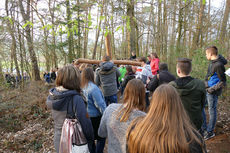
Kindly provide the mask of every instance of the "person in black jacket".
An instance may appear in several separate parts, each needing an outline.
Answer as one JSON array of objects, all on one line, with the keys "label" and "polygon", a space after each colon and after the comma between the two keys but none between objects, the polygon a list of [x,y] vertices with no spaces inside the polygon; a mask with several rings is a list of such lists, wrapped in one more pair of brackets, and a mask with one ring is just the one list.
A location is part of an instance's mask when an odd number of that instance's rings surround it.
[{"label": "person in black jacket", "polygon": [[193,78],[190,74],[192,70],[192,60],[187,58],[178,58],[177,63],[176,69],[178,78],[174,81],[170,82],[169,85],[172,85],[177,91],[180,96],[183,105],[188,115],[193,126],[200,132],[202,132],[201,130],[203,119],[202,114],[202,110],[204,106],[206,97],[206,94],[204,81],[198,80],[200,79]]},{"label": "person in black jacket", "polygon": [[128,65],[127,67],[126,65],[126,71],[127,71],[125,75],[124,79],[121,85],[121,94],[123,95],[124,90],[126,86],[129,81],[135,78],[135,74],[132,69],[132,66]]},{"label": "person in black jacket", "polygon": [[168,71],[168,67],[167,63],[160,63],[159,68],[159,74],[155,75],[147,85],[147,89],[152,92],[154,92],[157,87],[164,83],[168,83],[172,81],[176,80],[176,77]]},{"label": "person in black jacket", "polygon": [[134,51],[131,53],[130,60],[135,60],[136,58],[136,53]]},{"label": "person in black jacket", "polygon": [[218,96],[220,96],[223,87],[225,86],[226,82],[225,69],[224,65],[228,64],[227,63],[227,61],[223,56],[219,55],[218,54],[218,50],[216,46],[211,46],[206,49],[206,56],[207,60],[210,60],[210,64],[209,65],[207,74],[205,80],[206,90],[207,92],[206,97],[208,105],[209,113],[209,123],[207,126],[206,121],[206,117],[204,109],[203,110],[203,117],[204,121],[202,128],[204,132],[204,134],[206,130],[207,132],[204,137],[205,139],[206,140],[211,138],[215,136],[214,130],[217,118],[217,110]]},{"label": "person in black jacket", "polygon": [[56,73],[55,69],[52,69],[51,76],[52,83],[53,82],[55,82],[56,78]]}]

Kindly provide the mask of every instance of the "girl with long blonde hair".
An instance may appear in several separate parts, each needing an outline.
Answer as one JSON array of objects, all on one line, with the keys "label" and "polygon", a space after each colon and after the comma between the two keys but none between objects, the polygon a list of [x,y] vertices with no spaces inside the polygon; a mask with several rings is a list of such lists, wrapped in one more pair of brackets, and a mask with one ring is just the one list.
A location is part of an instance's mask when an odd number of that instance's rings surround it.
[{"label": "girl with long blonde hair", "polygon": [[164,84],[157,88],[154,93],[153,96],[148,114],[144,117],[139,118],[133,121],[129,128],[127,132],[127,149],[129,153],[205,153],[205,146],[201,136],[199,134],[193,127],[190,123],[189,118],[186,113],[184,109],[180,98],[176,90],[172,86]]},{"label": "girl with long blonde hair", "polygon": [[132,121],[136,118],[140,116],[144,116],[146,114],[143,112],[145,109],[145,89],[144,85],[141,80],[135,79],[131,79],[128,83],[125,89],[124,94],[123,104],[111,104],[108,106],[103,114],[98,132],[98,135],[102,137],[107,137],[108,139],[108,152],[111,153],[126,153],[126,132],[128,127]]}]

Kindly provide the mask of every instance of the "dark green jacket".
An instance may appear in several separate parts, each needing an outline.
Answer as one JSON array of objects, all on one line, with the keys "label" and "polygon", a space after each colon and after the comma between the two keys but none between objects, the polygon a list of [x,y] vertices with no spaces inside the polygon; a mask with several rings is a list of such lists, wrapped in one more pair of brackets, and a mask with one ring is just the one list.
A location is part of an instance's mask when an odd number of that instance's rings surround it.
[{"label": "dark green jacket", "polygon": [[176,88],[180,96],[184,107],[191,121],[195,126],[198,130],[201,129],[202,123],[203,122],[202,115],[202,109],[204,106],[206,97],[206,93],[205,86],[204,82],[198,79],[195,79],[189,76],[190,77],[183,77],[169,83],[171,85]]}]

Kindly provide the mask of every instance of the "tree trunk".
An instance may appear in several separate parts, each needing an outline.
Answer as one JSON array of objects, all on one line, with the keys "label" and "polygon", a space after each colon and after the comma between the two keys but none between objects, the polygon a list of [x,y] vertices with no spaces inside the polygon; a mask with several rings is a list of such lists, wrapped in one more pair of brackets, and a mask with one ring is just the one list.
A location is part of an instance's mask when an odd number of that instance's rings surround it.
[{"label": "tree trunk", "polygon": [[[80,24],[81,26],[80,15],[80,8],[78,8],[77,11],[77,19],[78,23],[77,21],[78,28],[77,26],[78,30],[77,35],[78,36],[77,41],[77,57],[80,58],[82,57],[81,48],[81,31]],[[77,5],[80,6],[80,2],[81,1],[77,0]]]},{"label": "tree trunk", "polygon": [[[211,13],[210,15],[211,9],[211,0],[209,0],[208,11],[208,24],[209,22],[210,23],[211,17]],[[210,24],[209,23],[208,25],[206,27],[206,31],[205,42],[207,42],[209,37],[209,35],[210,29],[209,31],[210,27]]]},{"label": "tree trunk", "polygon": [[145,51],[144,56],[147,56],[149,52],[149,43],[150,35],[150,31],[151,21],[150,23],[152,16],[153,12],[154,14],[153,8],[153,4],[151,4],[150,12],[149,17],[148,29],[147,38],[146,48]]},{"label": "tree trunk", "polygon": [[115,15],[114,10],[114,6],[113,1],[111,1],[111,5],[112,9],[111,13],[112,15],[110,19],[111,19],[111,27],[110,25],[111,29],[111,49],[112,55],[115,59],[117,57],[116,54],[115,49],[115,45],[114,30],[114,13]]},{"label": "tree trunk", "polygon": [[[52,47],[51,51],[52,55],[51,54],[52,63],[52,67],[55,66],[53,67],[58,67],[57,61],[56,48],[56,37],[55,32],[56,34],[55,29],[55,18],[54,14],[55,6],[55,0],[54,0],[52,8],[51,5],[51,0],[49,0],[49,10],[51,18],[52,28]],[[47,36],[46,39],[45,41],[47,41]],[[45,32],[45,29],[44,30]]]},{"label": "tree trunk", "polygon": [[[39,69],[36,55],[34,50],[32,37],[31,36],[31,32],[30,27],[28,24],[25,28],[26,34],[27,43],[30,56],[31,62],[32,60],[33,74],[34,80],[41,80],[40,76],[40,72]],[[27,13],[25,12],[22,2],[22,0],[19,0],[19,5],[22,16],[25,23],[29,21],[30,21],[30,0],[27,0]]]},{"label": "tree trunk", "polygon": [[180,52],[181,48],[181,42],[182,34],[183,20],[183,14],[182,5],[182,1],[180,0],[179,3],[179,14],[178,18],[179,22],[178,25],[179,23],[178,28],[178,34],[177,38],[176,51],[179,52]]},{"label": "tree trunk", "polygon": [[88,38],[89,28],[88,30],[89,26],[88,28],[89,24],[88,21],[89,23],[88,18],[88,11],[90,14],[91,8],[88,8],[86,12],[85,21],[85,27],[84,31],[85,29],[84,34],[84,42],[83,53],[83,57],[86,58],[87,58],[87,50],[88,42]]},{"label": "tree trunk", "polygon": [[73,63],[72,62],[75,57],[74,49],[73,38],[73,33],[72,24],[71,19],[72,21],[71,17],[72,15],[70,7],[70,1],[68,0],[66,0],[66,11],[67,15],[68,29],[68,51],[69,49],[68,54],[68,59],[69,63]]},{"label": "tree trunk", "polygon": [[198,22],[196,26],[196,32],[194,36],[193,41],[192,50],[198,49],[196,48],[199,46],[200,38],[202,32],[203,22],[204,10],[206,2],[207,1],[200,0],[200,6],[199,15]]},{"label": "tree trunk", "polygon": [[99,59],[101,59],[102,55],[102,47],[104,43],[104,28],[103,30],[101,40],[100,48],[100,52]]},{"label": "tree trunk", "polygon": [[106,54],[106,55],[110,57],[111,60],[112,58],[112,51],[111,47],[112,49],[111,44],[111,35],[109,32],[105,38]]},{"label": "tree trunk", "polygon": [[229,19],[230,9],[230,0],[226,0],[225,10],[224,15],[222,22],[220,32],[221,30],[219,39],[222,44],[225,42],[225,37],[227,33],[226,29],[228,20]]},{"label": "tree trunk", "polygon": [[161,28],[162,24],[161,20],[162,18],[161,19],[162,12],[161,14],[162,8],[162,1],[158,1],[158,15],[157,30],[157,38],[155,39],[157,39],[156,43],[157,41],[156,47],[156,51],[159,56],[161,52],[162,37],[161,32],[162,34],[162,26]]},{"label": "tree trunk", "polygon": [[166,2],[166,0],[164,2],[164,6],[163,21],[163,32],[162,30],[163,40],[162,42],[163,46],[163,55],[164,55],[163,57],[167,59],[168,55],[167,57],[168,42],[168,21],[167,17],[168,13],[167,11],[168,5]]},{"label": "tree trunk", "polygon": [[127,38],[128,44],[128,55],[131,56],[131,52],[135,52],[135,53],[137,52],[136,43],[137,43],[136,40],[135,22],[134,19],[135,18],[134,15],[134,0],[131,0],[127,2],[127,30],[126,28],[127,32],[128,40]]},{"label": "tree trunk", "polygon": [[2,63],[0,61],[0,82],[1,84],[4,80],[4,75],[2,69]]},{"label": "tree trunk", "polygon": [[24,87],[24,76],[23,78],[24,74],[24,64],[23,51],[22,44],[21,33],[19,27],[19,23],[17,27],[18,29],[18,39],[19,43],[20,57],[20,63],[21,71],[22,81],[22,85],[21,86],[23,90]]},{"label": "tree trunk", "polygon": [[23,30],[23,32],[22,37],[23,35],[22,39],[21,43],[22,41],[22,46],[23,56],[25,60],[25,69],[28,74],[31,79],[32,77],[31,70],[32,72],[31,67],[31,66],[28,60],[26,52],[25,44],[25,40],[24,36],[25,34],[25,30]]},{"label": "tree trunk", "polygon": [[[11,23],[8,19],[7,21],[8,25],[7,27],[9,32],[12,39],[11,50],[11,55],[12,55],[15,66],[16,72],[19,79],[20,77],[20,72],[17,59],[16,48],[16,44],[15,33],[14,28],[15,30],[14,23],[14,19],[11,19]],[[5,3],[5,8],[7,16],[9,17],[8,2],[8,0],[6,0]],[[11,13],[11,18],[15,18],[14,17]]]},{"label": "tree trunk", "polygon": [[[114,64],[123,65],[128,65],[141,66],[141,63],[139,62],[128,60],[112,60]],[[79,63],[95,64],[98,64],[102,62],[101,60],[93,60],[78,58],[80,59],[78,59],[74,62]]]},{"label": "tree trunk", "polygon": [[92,59],[95,59],[96,58],[96,54],[97,46],[98,41],[101,28],[101,21],[100,17],[103,15],[104,9],[104,0],[102,0],[102,5],[99,17],[99,21],[98,28],[97,28],[95,41],[92,57]]}]

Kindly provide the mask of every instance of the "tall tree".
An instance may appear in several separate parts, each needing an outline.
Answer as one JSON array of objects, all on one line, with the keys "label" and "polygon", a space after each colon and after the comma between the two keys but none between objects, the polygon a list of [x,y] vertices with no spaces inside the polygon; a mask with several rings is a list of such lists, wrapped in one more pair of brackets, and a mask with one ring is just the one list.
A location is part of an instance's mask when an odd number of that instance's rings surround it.
[{"label": "tall tree", "polygon": [[[88,38],[89,28],[88,30],[89,26],[89,22],[91,22],[91,12],[90,14],[91,8],[92,7],[87,7],[85,18],[85,24],[84,33],[84,37],[83,52],[83,58],[87,58],[87,52],[88,42]],[[90,19],[88,18],[89,16],[90,18]]]},{"label": "tall tree", "polygon": [[137,41],[136,43],[136,32],[135,28],[136,29],[135,25],[136,25],[135,21],[134,10],[135,0],[130,0],[128,1],[127,2],[127,22],[126,20],[127,28],[127,33],[128,49],[128,55],[131,55],[131,52],[135,52],[135,54],[137,50],[136,45]]},{"label": "tall tree", "polygon": [[[5,7],[6,13],[9,18],[7,21],[8,25],[7,27],[9,32],[12,39],[11,50],[12,54],[11,52],[14,61],[16,72],[19,79],[20,77],[20,72],[18,64],[16,50],[16,46],[15,31],[13,30],[17,29],[15,27],[15,23],[13,22],[15,22],[13,17],[15,16],[12,14],[13,12],[11,11],[11,15],[9,16],[8,4],[8,0],[6,0],[5,3]],[[15,1],[11,2],[14,3],[14,2]]]},{"label": "tall tree", "polygon": [[30,58],[32,62],[33,72],[34,80],[41,80],[40,76],[40,72],[39,69],[36,55],[34,50],[32,37],[31,36],[31,28],[29,24],[28,24],[30,22],[30,6],[31,8],[30,3],[32,1],[28,0],[27,1],[27,8],[26,12],[25,12],[22,2],[22,0],[20,0],[18,1],[20,9],[23,19],[25,23],[29,25],[26,26],[25,28],[27,43],[30,56]]},{"label": "tall tree", "polygon": [[200,1],[200,8],[199,13],[198,22],[196,26],[196,31],[194,35],[193,40],[192,50],[197,49],[197,47],[199,47],[200,38],[202,31],[203,24],[204,10],[206,2],[207,1],[201,0]]},{"label": "tall tree", "polygon": [[70,7],[70,0],[66,0],[66,11],[67,17],[68,33],[68,48],[69,52],[68,53],[68,57],[69,63],[72,63],[73,60],[75,55],[74,51],[73,36],[72,21],[72,17],[71,19],[72,13]]},{"label": "tall tree", "polygon": [[52,52],[51,56],[52,62],[52,66],[57,67],[58,67],[57,61],[56,48],[56,37],[55,22],[55,18],[56,18],[54,14],[56,13],[54,13],[55,11],[55,4],[56,0],[53,0],[53,3],[52,5],[51,3],[52,1],[50,0],[49,1],[49,11],[51,16],[52,30],[52,43],[51,54]]},{"label": "tall tree", "polygon": [[221,30],[219,39],[222,44],[225,40],[226,35],[227,31],[226,32],[227,23],[229,18],[230,10],[230,0],[226,0],[225,10],[224,15],[221,26],[221,29],[219,30]]},{"label": "tall tree", "polygon": [[97,20],[99,20],[98,27],[96,31],[95,41],[92,57],[92,59],[95,59],[96,57],[96,53],[98,42],[99,36],[101,29],[101,20],[102,22],[101,17],[103,16],[104,8],[104,0],[102,0],[101,3],[102,4],[98,6],[98,11],[100,7],[100,16],[98,12],[98,15]]}]

